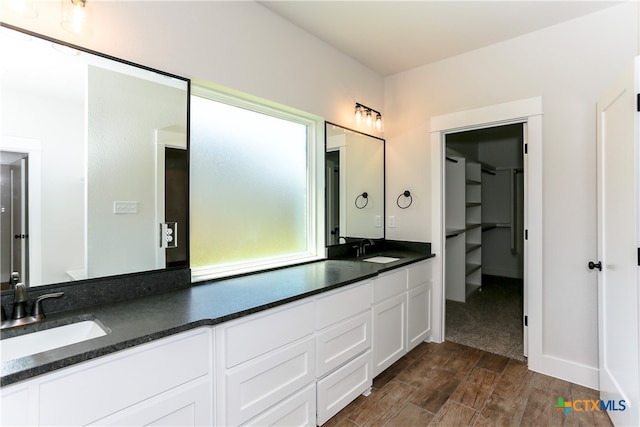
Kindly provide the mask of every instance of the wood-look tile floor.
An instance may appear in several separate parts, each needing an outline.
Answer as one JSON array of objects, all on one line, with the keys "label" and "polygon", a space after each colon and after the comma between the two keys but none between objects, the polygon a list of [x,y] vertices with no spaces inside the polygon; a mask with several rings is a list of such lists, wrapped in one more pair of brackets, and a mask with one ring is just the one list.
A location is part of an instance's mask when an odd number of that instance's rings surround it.
[{"label": "wood-look tile floor", "polygon": [[560,397],[567,401],[600,399],[597,391],[528,370],[526,363],[445,340],[442,344],[423,343],[374,379],[372,391],[368,397],[360,396],[326,423],[324,427],[385,426],[547,426],[613,426],[606,412],[570,411],[566,414],[554,408]]}]

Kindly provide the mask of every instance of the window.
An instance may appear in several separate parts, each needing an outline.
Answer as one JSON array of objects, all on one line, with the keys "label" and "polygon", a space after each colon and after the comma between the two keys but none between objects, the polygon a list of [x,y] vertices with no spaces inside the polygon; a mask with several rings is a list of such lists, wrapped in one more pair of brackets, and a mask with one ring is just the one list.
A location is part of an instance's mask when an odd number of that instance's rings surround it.
[{"label": "window", "polygon": [[191,99],[191,183],[190,255],[193,280],[202,280],[319,259],[324,256],[323,226],[324,222],[323,137],[322,119],[290,109],[252,100],[194,84]]}]

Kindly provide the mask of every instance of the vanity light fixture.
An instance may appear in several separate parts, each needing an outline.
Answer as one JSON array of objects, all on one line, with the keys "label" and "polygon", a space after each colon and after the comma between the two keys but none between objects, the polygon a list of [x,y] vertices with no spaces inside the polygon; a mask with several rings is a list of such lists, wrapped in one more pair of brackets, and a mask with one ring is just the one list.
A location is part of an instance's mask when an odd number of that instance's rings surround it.
[{"label": "vanity light fixture", "polygon": [[[380,112],[364,105],[356,102],[355,107],[355,117],[357,122],[360,123],[364,115],[365,118],[365,123],[370,127],[374,125],[377,131],[382,131],[382,116]],[[375,112],[375,120],[373,115]]]},{"label": "vanity light fixture", "polygon": [[61,26],[66,30],[72,33],[77,34],[90,35],[91,33],[90,19],[88,7],[88,0],[61,0],[62,16]]}]

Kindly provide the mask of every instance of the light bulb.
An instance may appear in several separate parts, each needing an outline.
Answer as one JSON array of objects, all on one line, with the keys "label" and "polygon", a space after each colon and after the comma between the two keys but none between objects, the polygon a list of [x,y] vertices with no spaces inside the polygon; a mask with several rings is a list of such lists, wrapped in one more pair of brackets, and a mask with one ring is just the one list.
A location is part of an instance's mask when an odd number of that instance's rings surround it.
[{"label": "light bulb", "polygon": [[382,129],[382,121],[381,114],[378,113],[376,116],[375,124],[375,128],[379,131],[383,130]]},{"label": "light bulb", "polygon": [[361,106],[357,105],[355,111],[355,115],[356,121],[359,123],[361,121],[362,117],[362,110]]},{"label": "light bulb", "polygon": [[87,0],[62,0],[62,20],[61,24],[64,29],[70,32],[78,34],[84,33],[87,34],[91,32],[89,21],[89,14],[87,8]]},{"label": "light bulb", "polygon": [[372,115],[370,110],[367,110],[366,117],[366,122],[367,126],[371,126],[373,123]]}]

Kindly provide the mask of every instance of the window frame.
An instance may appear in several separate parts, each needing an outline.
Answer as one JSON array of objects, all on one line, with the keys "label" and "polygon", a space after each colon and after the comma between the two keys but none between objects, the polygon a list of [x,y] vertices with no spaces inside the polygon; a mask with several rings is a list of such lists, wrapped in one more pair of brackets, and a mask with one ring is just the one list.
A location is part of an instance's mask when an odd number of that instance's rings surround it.
[{"label": "window frame", "polygon": [[[325,259],[325,217],[324,130],[324,118],[267,100],[202,81],[192,80],[190,97],[195,96],[203,98],[300,124],[307,127],[307,199],[306,251],[299,253],[261,258],[214,265],[195,267],[190,264],[192,282],[202,281],[234,276],[315,261]],[[198,232],[190,226],[190,233]],[[190,189],[190,200],[194,197]],[[189,212],[194,212],[191,204]],[[194,249],[190,248],[191,255]],[[190,170],[190,175],[194,172]]]}]

